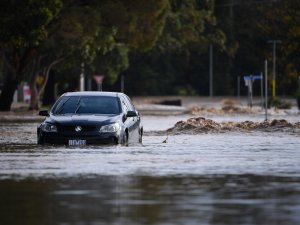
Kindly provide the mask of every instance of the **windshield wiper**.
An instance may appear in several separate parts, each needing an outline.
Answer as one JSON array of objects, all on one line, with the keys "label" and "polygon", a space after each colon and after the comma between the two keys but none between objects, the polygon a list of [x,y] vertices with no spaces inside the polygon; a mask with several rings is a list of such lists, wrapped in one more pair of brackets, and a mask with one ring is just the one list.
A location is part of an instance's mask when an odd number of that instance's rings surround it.
[{"label": "windshield wiper", "polygon": [[57,111],[56,109],[57,113],[55,114],[60,114],[64,108],[64,106],[70,98],[70,96],[60,107]]},{"label": "windshield wiper", "polygon": [[75,114],[78,112],[81,106],[80,104],[81,100],[81,97],[79,97],[79,99],[76,106],[77,106],[75,112]]}]

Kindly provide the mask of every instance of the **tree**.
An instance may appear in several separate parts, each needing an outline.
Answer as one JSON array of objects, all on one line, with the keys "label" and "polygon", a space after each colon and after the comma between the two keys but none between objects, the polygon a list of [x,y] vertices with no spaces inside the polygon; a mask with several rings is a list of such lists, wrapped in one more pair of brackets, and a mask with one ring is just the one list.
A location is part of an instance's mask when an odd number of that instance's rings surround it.
[{"label": "tree", "polygon": [[[32,98],[30,104],[31,109],[39,109],[39,100],[49,76],[50,69],[55,69],[57,73],[64,71],[69,68],[77,68],[83,61],[90,74],[98,73],[106,75],[105,82],[114,83],[121,72],[125,70],[129,64],[128,56],[130,52],[146,52],[155,46],[156,52],[160,52],[163,47],[169,53],[172,49],[168,39],[162,39],[160,34],[165,33],[169,35],[176,33],[181,47],[171,54],[178,54],[186,45],[190,49],[196,47],[200,49],[204,47],[197,40],[197,35],[206,30],[202,25],[215,22],[204,22],[200,19],[209,21],[212,16],[204,10],[185,10],[185,8],[198,7],[195,1],[189,0],[187,4],[182,1],[154,0],[118,0],[112,1],[108,0],[98,1],[94,0],[88,1],[79,0],[73,1],[66,1],[63,5],[60,0],[36,0],[12,1],[4,0],[1,4],[0,40],[1,44],[1,60],[5,62],[4,71],[7,71],[5,84],[0,97],[0,110],[10,110],[13,94],[18,84],[25,80],[29,81],[32,91]],[[173,17],[184,24],[180,27],[171,27]],[[173,6],[174,12],[172,17],[169,12]],[[175,2],[181,2],[182,7],[176,6]],[[74,79],[74,74],[69,76],[69,80]],[[188,12],[188,16],[183,15]]]},{"label": "tree", "polygon": [[226,38],[224,34],[217,24],[216,18],[214,17],[211,2],[203,2],[192,0],[182,1],[184,0],[170,0],[170,10],[167,15],[165,26],[162,34],[159,38],[154,48],[147,52],[136,51],[132,52],[130,59],[131,65],[127,72],[129,81],[126,83],[131,86],[127,88],[133,93],[144,94],[194,94],[203,92],[201,85],[205,82],[201,82],[206,74],[200,70],[208,69],[205,59],[208,58],[206,54],[209,44],[213,43],[221,49],[226,51]]},{"label": "tree", "polygon": [[113,48],[105,52],[97,52],[97,56],[91,66],[95,73],[105,75],[105,82],[109,85],[114,84],[121,73],[128,68],[129,64],[128,54],[132,51],[136,51],[138,49],[141,51],[145,51],[150,49],[155,45],[163,30],[165,23],[167,13],[169,9],[169,0],[126,0],[128,1],[118,0],[114,1],[106,0],[99,3],[99,7],[102,17],[102,21],[107,27],[111,27],[115,32],[113,38],[116,44]]},{"label": "tree", "polygon": [[[32,92],[32,97],[30,103],[30,109],[39,109],[40,96],[43,92],[49,77],[50,70],[57,64],[67,60],[72,62],[79,61],[79,65],[82,62],[92,62],[96,56],[97,51],[106,51],[114,46],[114,41],[109,38],[114,33],[110,30],[102,27],[100,22],[101,18],[96,8],[95,8],[90,5],[82,5],[77,3],[64,8],[59,14],[58,19],[54,20],[48,28],[48,37],[37,50],[36,58],[32,62],[30,74],[30,85]],[[77,60],[72,60],[72,58],[77,58]]]},{"label": "tree", "polygon": [[121,44],[125,44],[127,47],[135,49],[149,49],[154,46],[164,27],[165,21],[169,6],[169,0],[118,0],[114,1],[108,0],[103,1],[99,2],[100,7],[100,11],[103,16],[103,21],[106,25],[106,26],[115,28],[116,32],[115,37],[116,42]]},{"label": "tree", "polygon": [[[268,7],[260,7],[259,9],[262,15],[262,20],[258,21],[257,24],[258,28],[262,31],[265,37],[269,40],[279,40],[282,42],[277,47],[277,79],[277,88],[280,93],[293,95],[298,88],[297,81],[300,74],[300,52],[299,54],[300,46],[299,42],[300,40],[300,26],[299,22],[300,18],[299,12],[300,8],[300,0],[288,1],[281,0],[269,3]],[[266,54],[271,62],[272,60],[272,46],[269,44]],[[272,9],[269,7],[272,6]]]},{"label": "tree", "polygon": [[23,80],[29,64],[36,53],[36,47],[40,45],[42,41],[47,38],[47,27],[55,17],[60,10],[62,5],[60,0],[17,0],[13,1],[5,0],[0,2],[0,42],[1,46],[0,49],[1,57],[5,63],[6,73],[4,80],[4,86],[1,93],[0,100],[0,111],[10,111],[13,95],[19,83]]}]

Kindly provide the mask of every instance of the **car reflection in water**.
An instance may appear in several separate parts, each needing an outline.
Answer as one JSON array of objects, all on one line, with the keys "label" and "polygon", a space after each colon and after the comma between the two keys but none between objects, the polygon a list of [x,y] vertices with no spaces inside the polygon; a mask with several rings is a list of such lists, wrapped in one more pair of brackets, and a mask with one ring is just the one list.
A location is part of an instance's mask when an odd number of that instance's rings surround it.
[{"label": "car reflection in water", "polygon": [[93,144],[106,144],[110,143],[128,145],[127,143],[142,142],[143,128],[141,124],[141,120],[139,114],[128,96],[122,93],[108,92],[70,92],[62,95],[56,102],[50,111],[40,111],[38,115],[46,116],[46,120],[37,127],[37,143],[42,145],[45,144],[82,145]]}]

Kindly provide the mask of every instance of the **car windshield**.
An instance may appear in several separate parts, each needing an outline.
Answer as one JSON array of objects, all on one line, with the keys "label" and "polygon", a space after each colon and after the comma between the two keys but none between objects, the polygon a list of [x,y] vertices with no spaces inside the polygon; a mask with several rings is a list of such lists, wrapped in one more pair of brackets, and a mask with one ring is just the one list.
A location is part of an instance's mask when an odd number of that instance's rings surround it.
[{"label": "car windshield", "polygon": [[53,114],[119,114],[120,112],[119,103],[117,97],[103,96],[62,96],[54,106],[53,110],[52,111]]}]

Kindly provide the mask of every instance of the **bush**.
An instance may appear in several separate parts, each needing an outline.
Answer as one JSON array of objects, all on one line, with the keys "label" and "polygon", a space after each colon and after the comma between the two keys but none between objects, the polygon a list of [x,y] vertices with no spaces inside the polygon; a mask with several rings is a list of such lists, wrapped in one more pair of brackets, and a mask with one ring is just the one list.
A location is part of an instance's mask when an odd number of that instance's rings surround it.
[{"label": "bush", "polygon": [[270,99],[269,97],[268,103],[268,107],[274,107],[280,109],[289,109],[293,106],[292,105],[290,102],[284,101],[278,98],[275,98],[271,97]]},{"label": "bush", "polygon": [[300,88],[296,91],[296,95],[295,95],[297,102],[298,108],[300,111]]},{"label": "bush", "polygon": [[193,87],[188,86],[186,87],[181,87],[177,88],[177,94],[181,96],[193,96],[197,95],[197,91],[192,88]]}]

